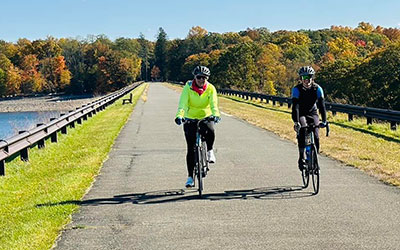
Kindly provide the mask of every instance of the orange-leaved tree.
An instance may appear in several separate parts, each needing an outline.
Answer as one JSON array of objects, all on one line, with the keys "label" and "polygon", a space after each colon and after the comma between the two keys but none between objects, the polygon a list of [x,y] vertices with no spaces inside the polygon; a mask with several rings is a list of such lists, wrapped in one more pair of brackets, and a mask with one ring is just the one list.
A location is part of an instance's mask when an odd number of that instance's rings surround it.
[{"label": "orange-leaved tree", "polygon": [[41,65],[41,72],[45,78],[46,82],[43,87],[43,90],[47,92],[52,92],[56,91],[57,92],[64,91],[66,87],[70,84],[71,75],[70,71],[66,68],[65,60],[63,56],[58,56],[51,58],[46,58],[40,61]]},{"label": "orange-leaved tree", "polygon": [[39,61],[35,55],[30,54],[25,56],[22,61],[21,66],[22,73],[21,78],[21,92],[25,94],[34,92],[38,92],[42,91],[43,87],[45,84],[45,80],[41,74],[38,70],[39,65]]},{"label": "orange-leaved tree", "polygon": [[152,80],[156,80],[160,79],[160,73],[161,73],[160,69],[156,66],[155,67],[155,64],[151,70],[151,76]]}]

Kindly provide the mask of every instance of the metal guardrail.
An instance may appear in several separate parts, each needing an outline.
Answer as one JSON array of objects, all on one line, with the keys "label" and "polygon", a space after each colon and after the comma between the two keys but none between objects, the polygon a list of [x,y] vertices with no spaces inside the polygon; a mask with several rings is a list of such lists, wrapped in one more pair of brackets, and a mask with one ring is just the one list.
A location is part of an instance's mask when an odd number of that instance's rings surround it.
[{"label": "metal guardrail", "polygon": [[9,158],[14,156],[19,152],[22,161],[29,161],[29,148],[33,147],[36,145],[41,149],[45,147],[45,141],[47,138],[51,138],[51,142],[57,142],[57,133],[59,130],[63,134],[67,134],[67,127],[74,128],[76,123],[78,124],[82,124],[82,120],[86,120],[93,115],[105,109],[109,105],[113,103],[118,99],[142,84],[144,82],[138,82],[105,96],[100,99],[82,106],[81,108],[77,108],[75,111],[71,111],[67,114],[63,114],[58,118],[51,118],[49,123],[45,124],[40,124],[35,128],[28,131],[21,131],[19,135],[14,136],[6,140],[0,140],[0,176],[5,174],[5,161]]},{"label": "metal guardrail", "polygon": [[[372,124],[372,119],[376,119],[390,122],[392,130],[396,130],[397,123],[400,123],[400,111],[396,111],[392,110],[375,108],[363,107],[353,105],[341,104],[326,102],[326,109],[331,111],[335,116],[336,112],[344,113],[348,114],[348,119],[349,121],[353,120],[353,115],[365,117],[367,118],[367,124]],[[291,98],[268,95],[248,92],[239,91],[227,89],[217,89],[220,94],[237,96],[247,100],[258,99],[262,100],[260,101],[266,100],[266,102],[272,101],[274,106],[277,102],[282,106],[287,102],[289,109],[293,103]]]}]

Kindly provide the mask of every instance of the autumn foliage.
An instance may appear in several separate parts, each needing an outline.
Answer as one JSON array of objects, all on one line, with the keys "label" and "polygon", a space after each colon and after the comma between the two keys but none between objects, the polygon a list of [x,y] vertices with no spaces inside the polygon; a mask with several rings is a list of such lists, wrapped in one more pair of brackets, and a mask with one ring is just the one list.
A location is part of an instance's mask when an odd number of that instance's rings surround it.
[{"label": "autumn foliage", "polygon": [[357,27],[332,26],[328,29],[290,31],[282,30],[271,32],[266,28],[250,28],[239,32],[213,33],[197,25],[188,31],[187,38],[169,40],[166,32],[160,26],[156,42],[146,40],[142,34],[138,39],[122,38],[111,41],[105,35],[89,36],[85,40],[47,38],[46,40],[35,40],[21,39],[14,43],[0,41],[0,96],[5,95],[58,92],[83,93],[102,93],[118,89],[136,80],[171,80],[184,82],[193,77],[191,73],[196,65],[207,65],[211,71],[210,81],[218,88],[228,88],[288,97],[292,88],[298,81],[297,69],[304,65],[312,65],[317,71],[316,80],[324,89],[328,101],[400,110],[400,29],[375,26],[366,22],[360,22]]},{"label": "autumn foliage", "polygon": [[39,93],[46,93],[69,92],[78,94],[85,93],[102,93],[114,90],[127,85],[138,79],[141,69],[141,59],[138,55],[139,43],[134,39],[127,39],[121,38],[114,43],[103,36],[100,36],[81,41],[69,39],[55,39],[51,37],[45,40],[30,41],[26,39],[20,39],[16,44],[0,41],[0,96]]},{"label": "autumn foliage", "polygon": [[317,30],[281,31],[271,32],[265,28],[249,29],[237,33],[233,32],[220,34],[209,32],[198,26],[192,28],[185,39],[175,39],[166,43],[164,55],[168,55],[163,65],[155,64],[166,78],[184,82],[192,77],[191,72],[196,65],[204,65],[209,67],[212,73],[210,79],[213,84],[220,88],[228,88],[262,93],[283,96],[290,96],[291,88],[298,83],[297,69],[304,65],[311,65],[317,70],[316,81],[324,87],[326,96],[329,101],[359,105],[400,110],[400,29],[394,28],[374,27],[371,23],[361,22],[355,28],[339,26],[333,26],[329,29]]}]

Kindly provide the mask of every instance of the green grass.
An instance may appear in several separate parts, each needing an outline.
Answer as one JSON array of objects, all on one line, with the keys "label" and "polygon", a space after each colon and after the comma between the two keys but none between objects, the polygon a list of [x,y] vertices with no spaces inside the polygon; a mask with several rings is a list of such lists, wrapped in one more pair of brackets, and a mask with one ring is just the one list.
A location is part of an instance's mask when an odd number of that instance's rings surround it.
[{"label": "green grass", "polygon": [[[400,131],[390,131],[390,123],[378,123],[370,125],[366,125],[366,119],[362,118],[357,118],[350,122],[346,120],[347,114],[339,114],[335,116],[328,114],[328,119],[330,123],[331,132],[329,137],[325,137],[325,130],[321,130],[321,153],[331,157],[340,161],[347,165],[356,167],[377,178],[389,184],[400,186],[400,159],[398,156],[400,153]],[[286,139],[296,142],[295,134],[293,130],[293,123],[291,119],[291,110],[285,106],[281,107],[255,101],[245,101],[239,98],[220,96],[220,106],[221,110],[233,115],[241,118],[253,124],[273,132]]]},{"label": "green grass", "polygon": [[[330,123],[331,132],[329,137],[325,137],[325,130],[321,130],[321,153],[335,159],[340,161],[344,164],[358,168],[388,184],[400,186],[400,128],[395,131],[390,130],[390,124],[382,122],[367,125],[366,118],[355,118],[352,122],[347,121],[347,114],[338,114],[334,117],[329,111],[328,116]],[[287,105],[283,106],[262,103],[259,101],[249,101],[236,97],[219,95],[219,104],[221,111],[225,112],[245,120],[257,126],[273,132],[283,138],[297,143],[295,133],[293,130],[293,123],[291,119],[291,109],[288,109]],[[183,87],[174,85],[167,85],[179,92]],[[297,154],[292,157],[297,157]]]},{"label": "green grass", "polygon": [[[46,140],[46,147],[43,151],[36,148],[30,149],[30,162],[22,162],[18,158],[6,163],[6,176],[0,177],[0,249],[50,249],[61,230],[66,224],[70,222],[71,216],[79,207],[75,204],[65,204],[53,206],[39,206],[43,204],[54,204],[69,200],[80,200],[90,187],[99,171],[120,131],[126,122],[135,105],[122,105],[120,99],[105,110],[95,115],[73,129],[68,129],[68,135],[59,134],[58,143],[52,143]],[[135,104],[147,85],[142,85],[133,91]]]}]

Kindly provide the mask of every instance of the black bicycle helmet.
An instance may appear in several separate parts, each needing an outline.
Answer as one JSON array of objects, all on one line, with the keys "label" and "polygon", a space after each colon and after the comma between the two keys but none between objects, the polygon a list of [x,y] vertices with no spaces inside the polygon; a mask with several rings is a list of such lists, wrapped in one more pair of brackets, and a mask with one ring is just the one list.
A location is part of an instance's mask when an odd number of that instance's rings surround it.
[{"label": "black bicycle helmet", "polygon": [[313,76],[315,74],[315,70],[310,66],[304,66],[300,68],[299,73],[298,71],[299,76],[304,76],[309,75]]},{"label": "black bicycle helmet", "polygon": [[207,67],[203,66],[196,66],[192,73],[195,76],[199,75],[209,77],[210,75],[210,71]]}]

